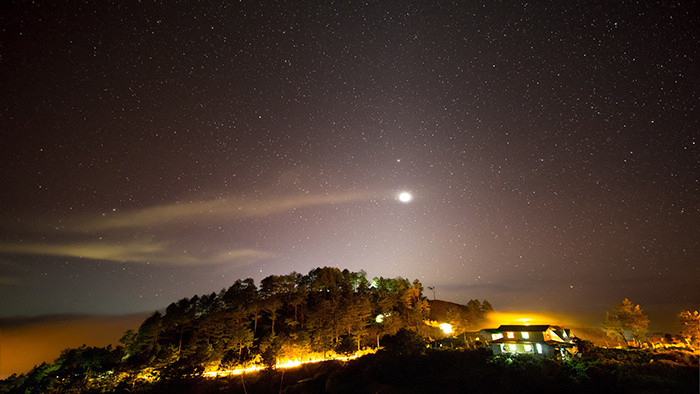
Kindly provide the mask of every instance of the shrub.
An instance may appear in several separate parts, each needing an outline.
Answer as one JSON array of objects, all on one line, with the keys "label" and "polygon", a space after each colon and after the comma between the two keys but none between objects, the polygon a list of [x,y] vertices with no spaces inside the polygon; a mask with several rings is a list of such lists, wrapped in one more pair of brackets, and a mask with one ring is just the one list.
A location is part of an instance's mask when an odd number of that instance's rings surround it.
[{"label": "shrub", "polygon": [[426,348],[426,342],[417,332],[401,328],[395,335],[388,336],[383,339],[385,349],[390,352],[405,355],[413,356],[425,354]]}]

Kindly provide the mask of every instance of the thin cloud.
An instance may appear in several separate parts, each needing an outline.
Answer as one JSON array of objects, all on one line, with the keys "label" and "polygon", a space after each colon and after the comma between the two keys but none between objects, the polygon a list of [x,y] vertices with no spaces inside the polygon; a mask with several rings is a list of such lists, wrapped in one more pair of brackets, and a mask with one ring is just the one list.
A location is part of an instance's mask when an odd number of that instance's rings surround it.
[{"label": "thin cloud", "polygon": [[241,261],[243,260],[252,262],[276,256],[272,253],[260,250],[252,249],[237,249],[235,250],[224,251],[210,257],[208,260],[211,264],[223,264]]},{"label": "thin cloud", "polygon": [[[62,218],[62,237],[76,238],[80,233],[111,233],[123,236],[125,232],[142,233],[168,227],[180,227],[204,221],[237,220],[266,217],[309,207],[367,201],[377,197],[376,193],[362,191],[330,194],[305,194],[256,200],[240,197],[197,200],[182,203],[172,203],[131,210],[111,212],[105,215],[96,215],[68,218]],[[184,247],[190,242],[174,239],[171,234],[168,240],[159,241],[151,240],[99,242],[84,241],[26,242],[0,241],[0,254],[10,255],[14,254],[56,256],[118,262],[155,263],[174,265],[245,265],[276,256],[268,251],[242,247],[229,249],[220,247],[202,253],[193,247]]]},{"label": "thin cloud", "polygon": [[250,202],[243,199],[218,199],[166,204],[111,214],[107,216],[76,222],[66,228],[73,231],[86,232],[104,231],[119,229],[152,227],[175,224],[180,222],[207,218],[235,220],[264,217],[306,207],[363,201],[371,198],[372,194],[368,192],[323,195],[319,194],[309,194]]},{"label": "thin cloud", "polygon": [[9,254],[42,255],[67,257],[109,261],[146,263],[150,262],[177,265],[228,264],[226,263],[247,264],[266,258],[273,257],[272,253],[265,251],[253,249],[236,249],[221,251],[211,255],[197,255],[189,253],[179,253],[166,245],[153,242],[133,242],[121,244],[101,242],[103,243],[51,244],[35,243],[0,243],[0,253]]},{"label": "thin cloud", "polygon": [[5,276],[0,276],[0,286],[20,285],[20,281],[19,279],[15,277]]}]

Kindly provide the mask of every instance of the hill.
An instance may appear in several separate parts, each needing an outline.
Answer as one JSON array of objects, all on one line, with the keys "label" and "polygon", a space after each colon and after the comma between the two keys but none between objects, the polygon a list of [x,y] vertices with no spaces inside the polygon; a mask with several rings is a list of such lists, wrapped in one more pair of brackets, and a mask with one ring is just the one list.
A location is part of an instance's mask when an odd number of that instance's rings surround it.
[{"label": "hill", "polygon": [[278,365],[352,356],[376,350],[384,338],[406,330],[419,338],[434,336],[439,330],[424,324],[429,317],[429,305],[422,292],[422,286],[418,280],[410,281],[404,278],[375,278],[368,280],[365,273],[325,267],[315,269],[306,274],[271,275],[263,279],[257,287],[252,278],[238,280],[231,286],[218,292],[182,299],[169,305],[163,313],[155,312],[143,321],[137,330],[128,330],[120,339],[123,346],[102,348],[85,346],[65,350],[53,364],[41,364],[29,373],[31,380],[13,379],[22,382],[20,387],[42,391],[69,390],[99,383],[99,390],[114,388],[118,385],[208,373],[229,373],[238,369],[273,368]]},{"label": "hill", "polygon": [[466,305],[440,300],[429,300],[430,312],[429,316],[431,320],[439,322],[447,322],[451,323],[455,332],[460,333],[464,331],[471,331],[478,330],[484,327],[488,320],[488,314],[494,311],[489,302],[485,300],[482,302],[474,299],[469,301]]},{"label": "hill", "polygon": [[488,301],[471,300],[465,305],[439,300],[427,301],[420,281],[401,278],[367,278],[365,273],[326,267],[314,269],[305,275],[295,273],[264,278],[257,287],[252,279],[238,280],[230,287],[219,292],[180,300],[169,305],[163,313],[155,312],[142,322],[137,330],[128,330],[121,339],[123,346],[105,347],[84,346],[64,350],[54,362],[41,364],[27,373],[0,381],[0,393],[53,392],[275,392],[296,393],[319,392],[389,392],[393,393],[436,392],[557,392],[624,391],[697,392],[697,357],[689,353],[589,348],[586,353],[571,360],[559,360],[528,355],[493,355],[486,349],[471,348],[466,333],[460,350],[427,349],[428,341],[445,337],[435,323],[450,322],[457,333],[482,328],[487,315],[493,311]]}]

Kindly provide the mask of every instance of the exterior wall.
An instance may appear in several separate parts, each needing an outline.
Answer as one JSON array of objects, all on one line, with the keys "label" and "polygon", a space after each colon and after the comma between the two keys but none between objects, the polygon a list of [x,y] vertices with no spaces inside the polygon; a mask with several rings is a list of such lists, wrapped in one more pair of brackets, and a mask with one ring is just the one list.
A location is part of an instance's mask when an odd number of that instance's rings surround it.
[{"label": "exterior wall", "polygon": [[544,342],[545,340],[544,336],[542,332],[535,332],[533,333],[528,333],[530,334],[530,338],[535,342]]},{"label": "exterior wall", "polygon": [[502,354],[501,348],[500,344],[492,344],[490,345],[493,355],[498,355]]},{"label": "exterior wall", "polygon": [[[493,355],[514,353],[521,354],[528,354],[550,356],[556,356],[557,354],[555,348],[544,343],[532,342],[534,343],[506,343],[502,344],[498,343],[490,345]],[[538,344],[540,345],[542,352],[538,353]],[[530,345],[530,350],[526,350],[526,345]]]},{"label": "exterior wall", "polygon": [[551,356],[553,357],[557,355],[558,353],[555,348],[551,346],[546,344],[542,344],[543,350],[543,355],[547,356]]},{"label": "exterior wall", "polygon": [[[521,331],[505,331],[501,334],[503,334],[503,338],[507,340],[510,339],[519,340],[523,339],[525,340],[529,340],[533,342],[544,342],[545,340],[543,332]],[[513,333],[513,338],[508,338],[508,333]],[[523,337],[523,333],[527,334],[528,338]]]}]

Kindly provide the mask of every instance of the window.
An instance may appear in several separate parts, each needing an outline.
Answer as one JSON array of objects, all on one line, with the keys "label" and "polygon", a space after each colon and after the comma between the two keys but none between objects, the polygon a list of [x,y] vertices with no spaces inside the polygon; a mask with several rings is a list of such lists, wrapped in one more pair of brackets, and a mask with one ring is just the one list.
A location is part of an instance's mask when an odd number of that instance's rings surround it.
[{"label": "window", "polygon": [[526,344],[524,346],[524,350],[527,352],[532,352],[532,345]]},{"label": "window", "polygon": [[538,343],[539,344],[536,344],[537,353],[540,354],[544,353],[543,352],[542,349],[542,345]]},{"label": "window", "polygon": [[515,344],[511,344],[510,343],[509,348],[511,352],[516,352],[517,350],[517,346]]},{"label": "window", "polygon": [[504,336],[500,333],[495,333],[497,334],[492,334],[492,340],[496,340],[501,338]]},{"label": "window", "polygon": [[525,339],[529,339],[529,333],[527,332],[522,332],[522,338]]},{"label": "window", "polygon": [[514,332],[507,332],[507,337],[512,339],[513,337],[514,339]]}]

